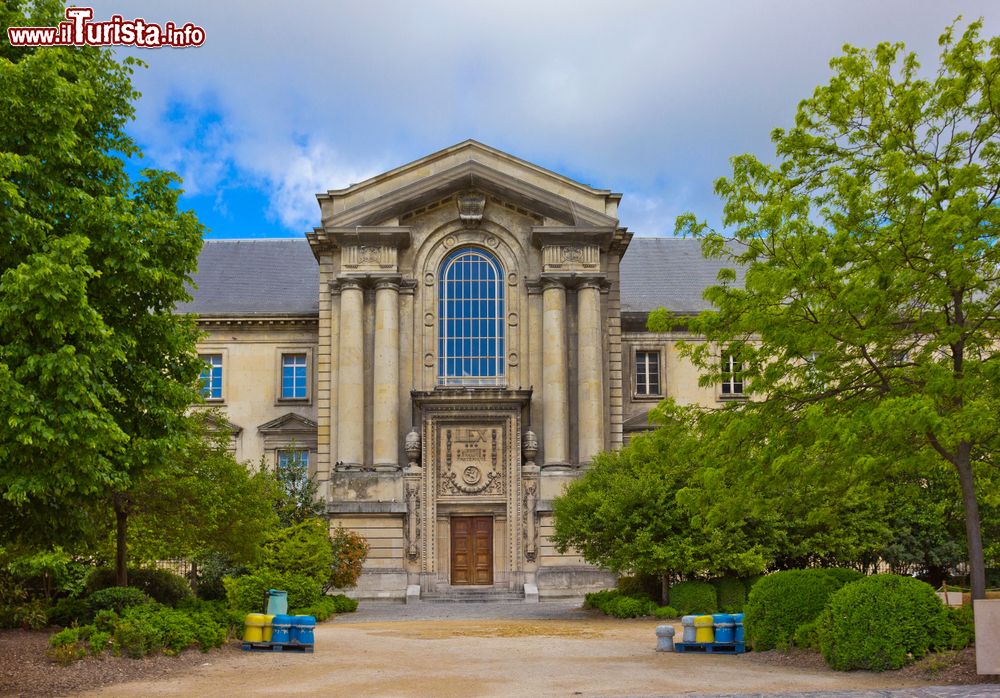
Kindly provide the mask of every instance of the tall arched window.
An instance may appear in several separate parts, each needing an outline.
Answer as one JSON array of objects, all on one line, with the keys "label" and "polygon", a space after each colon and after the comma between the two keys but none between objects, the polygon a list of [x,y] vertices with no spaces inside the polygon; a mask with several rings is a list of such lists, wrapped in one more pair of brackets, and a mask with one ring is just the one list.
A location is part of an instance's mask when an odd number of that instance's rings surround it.
[{"label": "tall arched window", "polygon": [[498,385],[505,383],[504,340],[504,272],[498,260],[487,251],[476,248],[461,248],[449,253],[441,265],[439,296],[439,322],[438,375],[440,385]]}]

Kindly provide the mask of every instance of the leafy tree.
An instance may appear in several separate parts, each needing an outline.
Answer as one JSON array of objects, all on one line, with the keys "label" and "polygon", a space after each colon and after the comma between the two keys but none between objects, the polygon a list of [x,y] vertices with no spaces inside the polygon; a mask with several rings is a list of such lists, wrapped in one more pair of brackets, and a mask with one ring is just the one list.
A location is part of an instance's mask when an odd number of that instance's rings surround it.
[{"label": "leafy tree", "polygon": [[221,553],[232,564],[256,562],[266,539],[279,524],[271,503],[277,495],[279,485],[268,471],[253,471],[229,453],[222,441],[206,434],[194,442],[183,460],[175,460],[137,486],[132,494],[132,555],[143,560],[182,558],[197,560]]},{"label": "leafy tree", "polygon": [[[678,218],[678,231],[702,237],[705,252],[746,267],[745,287],[737,288],[730,269],[705,296],[717,307],[690,324],[710,341],[688,349],[710,383],[721,379],[718,346],[737,353],[754,400],[740,408],[759,417],[758,426],[808,419],[822,424],[817,441],[837,455],[832,464],[865,469],[922,463],[929,452],[954,469],[961,493],[973,598],[984,598],[985,578],[976,471],[996,472],[1000,440],[1000,245],[998,241],[1000,168],[1000,38],[980,39],[981,22],[972,22],[957,39],[953,25],[940,37],[941,59],[935,74],[922,78],[916,57],[899,44],[882,44],[870,51],[846,47],[843,55],[832,60],[833,78],[800,103],[793,128],[773,131],[778,163],[769,165],[748,154],[734,158],[732,175],[715,183],[734,244],[690,214]],[[662,328],[670,319],[662,312],[651,318],[651,328]]]},{"label": "leafy tree", "polygon": [[695,574],[758,573],[764,570],[769,560],[768,523],[756,518],[747,510],[735,515],[718,516],[716,511],[703,509],[693,490],[723,491],[729,486],[721,469],[712,468],[714,444],[699,438],[696,410],[676,408],[666,403],[657,418],[664,425],[650,434],[637,435],[622,450],[600,454],[583,477],[569,484],[564,494],[554,501],[554,543],[562,553],[574,547],[585,560],[622,574],[654,574],[668,582],[676,577]]},{"label": "leafy tree", "polygon": [[[0,516],[10,536],[46,544],[81,538],[111,510],[116,518],[118,583],[126,584],[126,531],[138,485],[186,453],[194,423],[186,408],[198,398],[194,387],[201,367],[194,350],[197,331],[193,319],[172,314],[175,304],[189,298],[186,286],[197,263],[203,229],[191,213],[178,213],[174,174],[145,170],[141,181],[131,181],[124,160],[141,154],[123,129],[133,116],[132,59],[117,62],[109,51],[92,48],[23,49],[6,46],[0,52],[0,274],[0,474]],[[63,17],[60,3],[45,0],[29,5],[10,1],[0,8],[0,33],[12,25],[53,25]]]}]

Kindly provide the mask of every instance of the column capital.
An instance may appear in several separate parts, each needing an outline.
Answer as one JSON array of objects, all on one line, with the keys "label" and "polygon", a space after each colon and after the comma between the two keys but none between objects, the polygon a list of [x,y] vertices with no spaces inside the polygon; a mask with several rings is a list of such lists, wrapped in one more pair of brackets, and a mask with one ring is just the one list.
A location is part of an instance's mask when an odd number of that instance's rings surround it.
[{"label": "column capital", "polygon": [[376,290],[391,290],[398,293],[400,289],[400,278],[395,278],[388,277],[384,278],[380,278],[375,280],[374,286]]},{"label": "column capital", "polygon": [[564,292],[566,288],[564,279],[557,277],[542,276],[540,280],[540,284],[543,292],[554,289],[563,290]]}]

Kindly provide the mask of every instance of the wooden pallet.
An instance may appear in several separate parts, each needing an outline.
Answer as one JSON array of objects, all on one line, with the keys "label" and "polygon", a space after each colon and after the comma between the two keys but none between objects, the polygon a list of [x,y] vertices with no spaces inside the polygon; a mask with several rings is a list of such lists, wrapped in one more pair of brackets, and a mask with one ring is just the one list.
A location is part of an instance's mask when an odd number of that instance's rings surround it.
[{"label": "wooden pallet", "polygon": [[280,652],[287,651],[303,653],[314,653],[314,644],[286,643],[258,642],[242,642],[242,649],[245,651],[258,652]]},{"label": "wooden pallet", "polygon": [[674,643],[675,651],[681,653],[689,652],[694,653],[707,653],[736,654],[745,653],[745,643],[685,643]]}]

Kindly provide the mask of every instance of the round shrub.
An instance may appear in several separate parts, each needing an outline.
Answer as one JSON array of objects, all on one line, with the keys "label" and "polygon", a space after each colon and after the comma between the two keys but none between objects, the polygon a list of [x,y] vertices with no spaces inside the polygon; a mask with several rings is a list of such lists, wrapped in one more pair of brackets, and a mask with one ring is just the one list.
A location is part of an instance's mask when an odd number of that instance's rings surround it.
[{"label": "round shrub", "polygon": [[69,598],[61,598],[52,607],[48,609],[48,619],[50,624],[58,625],[64,627],[68,627],[75,624],[83,624],[90,620],[92,616],[88,603],[85,599]]},{"label": "round shrub", "polygon": [[[129,568],[128,573],[128,586],[139,589],[158,602],[172,607],[193,595],[190,585],[184,577],[170,571],[156,568]],[[116,586],[116,575],[115,570],[108,568],[98,568],[91,573],[87,580],[87,589],[90,594],[97,591]]]},{"label": "round shrub", "polygon": [[614,598],[617,598],[623,594],[616,589],[614,590],[604,590],[596,592],[587,593],[585,596],[583,607],[589,609],[603,610],[605,605]]},{"label": "round shrub", "polygon": [[746,587],[741,579],[734,577],[721,577],[712,580],[712,584],[716,590],[718,606],[721,611],[725,613],[738,613],[743,611],[746,600]]},{"label": "round shrub", "polygon": [[91,613],[95,614],[100,611],[107,610],[120,614],[127,608],[151,603],[152,599],[146,594],[140,590],[132,587],[111,587],[94,592],[88,597],[87,602]]},{"label": "round shrub", "polygon": [[707,582],[697,581],[683,581],[671,587],[669,594],[669,605],[678,610],[682,615],[697,614],[708,614],[715,613],[718,609],[715,586]]},{"label": "round shrub", "polygon": [[744,608],[744,623],[747,640],[755,650],[766,650],[790,645],[796,631],[800,626],[816,619],[823,610],[830,596],[841,586],[833,577],[812,570],[791,570],[773,573],[759,580],[751,590]]},{"label": "round shrub", "polygon": [[681,615],[676,609],[670,606],[662,606],[652,608],[652,615],[658,619],[670,619],[679,618]]},{"label": "round shrub", "polygon": [[955,632],[945,608],[929,584],[913,578],[887,574],[868,577],[847,585],[831,596],[828,608],[821,619],[818,630],[820,650],[829,665],[836,670],[863,669],[877,671],[899,668],[924,656],[929,650],[950,646]]},{"label": "round shrub", "polygon": [[655,605],[647,599],[627,596],[619,596],[608,602],[603,610],[609,615],[619,618],[632,618],[650,615]]},{"label": "round shrub", "polygon": [[339,613],[356,612],[358,605],[358,601],[341,594],[339,594],[332,597],[335,602],[335,612]]},{"label": "round shrub", "polygon": [[861,579],[865,576],[856,570],[845,568],[817,568],[814,570],[807,570],[810,572],[822,573],[833,578],[842,586]]}]

